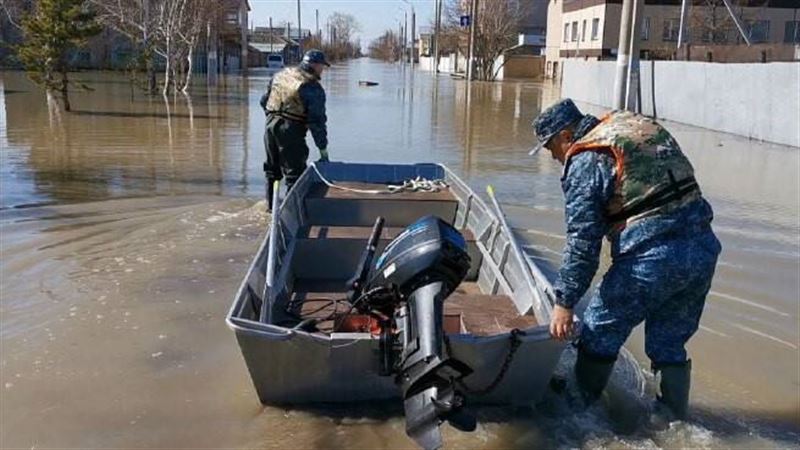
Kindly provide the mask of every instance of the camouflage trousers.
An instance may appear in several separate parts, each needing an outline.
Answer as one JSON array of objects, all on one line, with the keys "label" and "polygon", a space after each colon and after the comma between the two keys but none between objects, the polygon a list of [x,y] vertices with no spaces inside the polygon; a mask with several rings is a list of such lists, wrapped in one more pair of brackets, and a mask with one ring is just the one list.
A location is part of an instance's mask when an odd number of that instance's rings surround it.
[{"label": "camouflage trousers", "polygon": [[719,242],[709,227],[705,232],[687,237],[661,239],[647,244],[645,248],[616,258],[592,297],[586,310],[580,340],[582,350],[599,357],[615,357],[635,326],[645,321],[645,350],[653,365],[681,363],[687,360],[685,344],[697,330],[721,248]]}]

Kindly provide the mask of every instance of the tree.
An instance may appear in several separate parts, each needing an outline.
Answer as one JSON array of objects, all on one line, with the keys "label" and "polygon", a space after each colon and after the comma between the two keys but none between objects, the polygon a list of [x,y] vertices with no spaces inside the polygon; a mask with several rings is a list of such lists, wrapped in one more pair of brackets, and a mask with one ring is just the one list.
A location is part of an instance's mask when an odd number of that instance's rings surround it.
[{"label": "tree", "polygon": [[21,19],[32,7],[31,0],[0,0],[0,14],[4,15],[8,24],[18,29],[21,29]]},{"label": "tree", "polygon": [[[740,33],[722,0],[700,0],[695,2],[689,15],[687,27],[690,40],[697,44],[714,44],[721,45],[735,43]],[[753,30],[748,28],[753,20],[760,18],[768,4],[768,0],[731,0],[731,3],[743,24],[747,33],[751,33],[748,37],[753,38],[752,34]],[[743,9],[736,6],[747,7],[747,18],[743,14]]]},{"label": "tree", "polygon": [[99,34],[102,29],[95,20],[95,14],[87,8],[85,0],[39,0],[33,12],[22,19],[22,27],[25,39],[17,48],[17,54],[32,81],[46,89],[49,103],[52,101],[54,91],[60,93],[64,109],[70,111],[68,71],[70,67],[69,57],[72,51],[85,45],[89,37]]},{"label": "tree", "polygon": [[192,57],[203,33],[211,25],[215,26],[221,24],[226,3],[218,0],[91,0],[100,12],[99,19],[132,40],[138,47],[148,75],[148,87],[151,92],[155,90],[155,75],[153,58],[157,55],[164,59],[165,66],[162,92],[165,96],[169,89],[187,91],[191,81]]},{"label": "tree", "polygon": [[400,55],[400,40],[397,34],[392,30],[387,30],[378,38],[371,43],[369,49],[369,56],[372,58],[381,59],[385,61],[393,62],[399,59]]},{"label": "tree", "polygon": [[[496,79],[495,63],[504,51],[514,46],[521,26],[521,19],[527,15],[518,1],[508,0],[480,0],[476,19],[473,24],[476,26],[474,55],[475,73],[478,79],[489,81]],[[469,14],[469,2],[457,0],[451,0],[446,9],[446,17],[443,23],[444,32],[440,33],[446,38],[440,39],[440,50],[448,36],[451,40],[447,42],[459,49],[465,48],[469,38],[469,28],[460,27],[459,22],[460,16]]]},{"label": "tree", "polygon": [[147,88],[150,93],[155,92],[156,82],[153,45],[154,21],[151,13],[153,0],[90,0],[97,12],[97,19],[103,24],[115,30],[131,40],[139,52],[133,69],[142,69],[146,72],[147,80]]},{"label": "tree", "polygon": [[355,33],[361,30],[360,25],[356,18],[349,14],[335,12],[329,17],[330,30],[331,34],[330,41],[326,54],[330,56],[332,60],[338,60],[355,57],[359,56],[360,48],[352,40]]}]

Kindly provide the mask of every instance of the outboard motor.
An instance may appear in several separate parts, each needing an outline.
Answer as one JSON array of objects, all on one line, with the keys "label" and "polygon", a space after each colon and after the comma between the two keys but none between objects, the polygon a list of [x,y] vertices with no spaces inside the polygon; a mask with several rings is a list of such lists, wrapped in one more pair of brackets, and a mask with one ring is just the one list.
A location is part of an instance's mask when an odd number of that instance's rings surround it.
[{"label": "outboard motor", "polygon": [[456,389],[455,382],[473,372],[466,364],[444,354],[443,303],[464,278],[470,266],[465,239],[455,228],[438,218],[428,215],[408,227],[387,246],[372,270],[368,270],[384,220],[378,219],[356,275],[351,282],[350,303],[362,313],[369,314],[380,322],[381,336],[381,371],[383,375],[393,375],[402,392],[406,421],[406,433],[424,449],[436,449],[443,445],[439,425],[446,420],[462,431],[473,431],[477,425],[475,419],[463,411],[464,398]]}]

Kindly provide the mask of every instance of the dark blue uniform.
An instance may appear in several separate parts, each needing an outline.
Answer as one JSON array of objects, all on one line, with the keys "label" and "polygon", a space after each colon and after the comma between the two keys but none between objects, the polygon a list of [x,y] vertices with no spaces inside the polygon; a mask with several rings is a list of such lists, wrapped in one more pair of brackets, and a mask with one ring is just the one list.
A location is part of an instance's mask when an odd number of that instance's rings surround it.
[{"label": "dark blue uniform", "polygon": [[[644,320],[647,356],[657,365],[686,362],[685,344],[697,329],[721,247],[710,226],[713,214],[709,204],[701,198],[669,214],[652,216],[634,222],[609,238],[613,263],[592,297],[584,315],[584,322],[580,340],[582,349],[594,356],[614,358],[634,327]],[[609,233],[609,225],[606,219],[606,206],[614,193],[615,173],[614,159],[608,153],[586,152],[574,156],[562,180],[566,206],[567,238],[563,261],[555,287],[562,307],[573,308],[585,293],[598,267],[602,239]]]}]

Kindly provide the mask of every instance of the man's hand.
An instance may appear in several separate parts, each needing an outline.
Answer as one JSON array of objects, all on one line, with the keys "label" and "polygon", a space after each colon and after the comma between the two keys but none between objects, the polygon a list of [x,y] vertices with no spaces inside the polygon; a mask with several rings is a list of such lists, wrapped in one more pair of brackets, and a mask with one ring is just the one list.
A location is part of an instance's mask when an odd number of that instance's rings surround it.
[{"label": "man's hand", "polygon": [[329,162],[329,157],[327,149],[319,149],[320,156],[319,161],[322,162]]},{"label": "man's hand", "polygon": [[573,335],[573,313],[572,309],[568,309],[559,305],[555,305],[552,315],[550,326],[550,333],[556,340],[567,340]]}]

